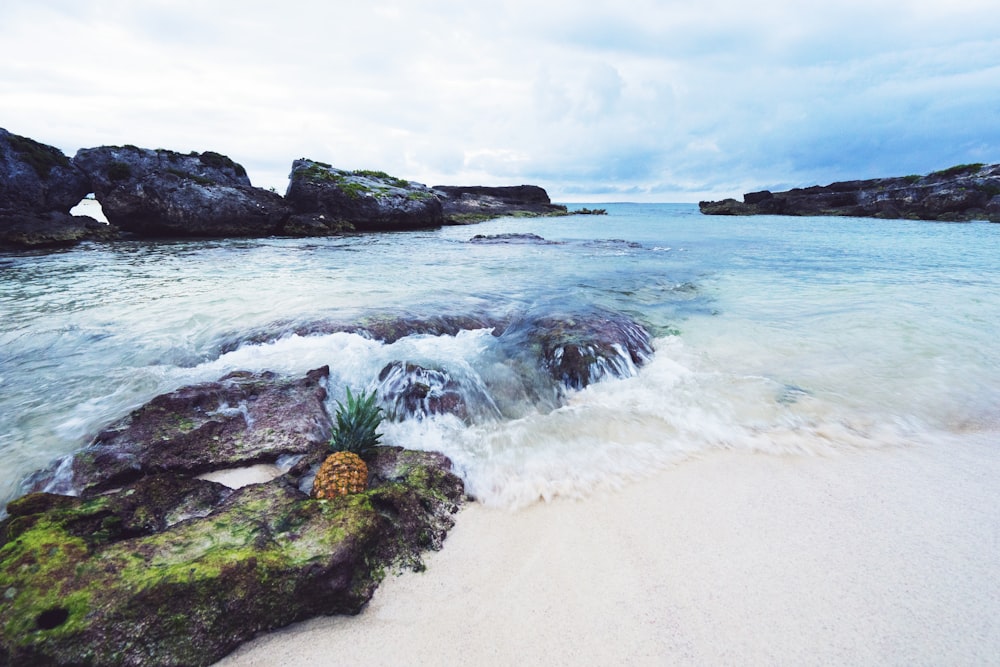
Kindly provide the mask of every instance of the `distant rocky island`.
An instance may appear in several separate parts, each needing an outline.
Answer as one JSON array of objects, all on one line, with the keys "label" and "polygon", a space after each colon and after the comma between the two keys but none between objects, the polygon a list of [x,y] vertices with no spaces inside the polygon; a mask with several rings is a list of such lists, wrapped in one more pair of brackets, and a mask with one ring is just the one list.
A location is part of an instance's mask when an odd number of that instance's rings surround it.
[{"label": "distant rocky island", "polygon": [[[82,241],[121,238],[210,238],[287,236],[301,237],[324,236],[353,232],[423,229],[452,224],[467,224],[501,216],[569,215],[567,207],[552,203],[543,187],[531,185],[500,187],[427,186],[373,170],[342,170],[323,162],[304,158],[293,161],[286,195],[252,186],[244,167],[225,155],[210,151],[186,153],[126,145],[80,149],[72,159],[58,149],[0,128],[0,248],[23,249],[71,246]],[[70,215],[70,210],[92,192],[110,224],[85,216]]]},{"label": "distant rocky island", "polygon": [[699,208],[705,215],[739,215],[850,216],[895,219],[914,219],[944,221],[987,220],[1000,223],[1000,164],[976,164],[959,165],[923,176],[914,175],[899,177],[839,182],[828,185],[794,189],[782,192],[761,191],[745,194],[742,202],[732,199],[699,202]]}]

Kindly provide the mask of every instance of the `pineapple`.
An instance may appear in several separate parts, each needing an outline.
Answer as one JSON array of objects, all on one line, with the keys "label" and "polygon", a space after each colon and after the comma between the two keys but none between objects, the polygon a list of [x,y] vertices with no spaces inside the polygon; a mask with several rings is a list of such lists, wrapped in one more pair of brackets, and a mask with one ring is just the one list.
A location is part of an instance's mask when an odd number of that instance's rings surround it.
[{"label": "pineapple", "polygon": [[378,445],[381,435],[376,432],[382,420],[382,408],[375,405],[376,393],[368,395],[364,392],[354,397],[348,387],[346,406],[338,401],[337,426],[329,443],[333,451],[321,465],[313,484],[312,495],[316,498],[330,498],[364,491],[367,485],[368,469],[362,457]]}]

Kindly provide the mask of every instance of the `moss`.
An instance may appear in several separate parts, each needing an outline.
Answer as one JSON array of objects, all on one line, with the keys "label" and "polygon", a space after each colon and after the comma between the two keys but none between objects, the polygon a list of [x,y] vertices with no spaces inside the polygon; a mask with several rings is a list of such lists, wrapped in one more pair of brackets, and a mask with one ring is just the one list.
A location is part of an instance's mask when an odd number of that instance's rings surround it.
[{"label": "moss", "polygon": [[381,180],[386,182],[393,187],[402,188],[407,188],[410,186],[407,180],[392,176],[383,171],[359,169],[352,172],[356,176],[366,177]]},{"label": "moss", "polygon": [[346,195],[352,199],[358,199],[365,195],[373,194],[373,190],[369,187],[357,182],[340,182],[340,188]]},{"label": "moss", "polygon": [[325,182],[340,183],[344,181],[345,177],[340,173],[336,171],[331,171],[332,167],[323,163],[314,163],[295,172],[307,180],[315,182]]},{"label": "moss", "polygon": [[204,186],[214,185],[215,181],[212,179],[178,169],[172,168],[167,168],[166,172],[176,176],[184,180],[189,180]]},{"label": "moss", "polygon": [[53,167],[70,167],[70,160],[56,148],[42,144],[31,139],[17,135],[11,134],[8,139],[12,149],[17,153],[23,161],[29,164],[41,179],[47,179]]},{"label": "moss", "polygon": [[956,165],[940,171],[933,172],[929,175],[935,177],[947,178],[977,171],[983,167],[985,163],[970,163],[968,164],[964,164]]},{"label": "moss", "polygon": [[424,191],[414,191],[407,194],[407,199],[414,201],[424,201],[435,198],[432,193]]}]

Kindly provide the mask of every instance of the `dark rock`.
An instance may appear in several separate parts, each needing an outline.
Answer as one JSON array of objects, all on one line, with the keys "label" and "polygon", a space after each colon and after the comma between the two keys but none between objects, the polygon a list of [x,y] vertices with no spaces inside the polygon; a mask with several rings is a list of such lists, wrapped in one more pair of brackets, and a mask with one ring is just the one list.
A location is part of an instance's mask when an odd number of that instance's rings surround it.
[{"label": "dark rock", "polygon": [[35,481],[32,490],[91,495],[152,474],[167,473],[194,475],[221,469],[275,461],[281,456],[305,454],[324,449],[331,435],[333,426],[324,404],[329,367],[323,367],[296,381],[282,380],[271,373],[233,373],[216,382],[190,386],[159,396],[99,434],[91,444]]},{"label": "dark rock", "polygon": [[362,170],[350,172],[334,168],[327,164],[302,158],[293,162],[289,185],[285,197],[292,208],[298,228],[309,229],[327,226],[332,234],[350,227],[360,231],[404,230],[437,227],[443,223],[441,203],[435,193],[423,185],[390,176],[383,172]]},{"label": "dark rock", "polygon": [[0,127],[0,211],[16,214],[59,212],[65,214],[91,191],[86,175],[73,166],[68,158],[58,149],[12,133]]},{"label": "dark rock", "polygon": [[[209,665],[258,633],[322,614],[357,613],[372,595],[387,567],[421,568],[421,551],[440,547],[463,497],[462,481],[449,471],[450,463],[443,455],[379,447],[369,462],[372,484],[366,492],[330,500],[312,500],[285,477],[225,493],[211,483],[150,478],[116,492],[89,499],[23,500],[0,525],[0,578],[4,591],[0,599],[0,664],[21,665]],[[183,502],[185,484],[189,484],[202,514],[171,522]]]},{"label": "dark rock", "polygon": [[389,406],[388,414],[391,419],[400,420],[407,418],[421,419],[430,415],[452,414],[463,420],[469,419],[469,409],[461,385],[444,370],[433,369],[410,363],[395,361],[385,366],[378,375],[379,385],[377,392],[383,403]]},{"label": "dark rock", "polygon": [[243,167],[225,156],[212,152],[184,154],[161,149],[155,150],[127,146],[81,149],[72,160],[90,179],[95,194],[110,222],[124,230],[145,237],[261,237],[279,233],[290,212],[283,199],[276,193],[252,187]]},{"label": "dark rock", "polygon": [[113,226],[99,222],[87,216],[76,216],[54,211],[46,213],[16,212],[0,211],[0,249],[29,250],[39,248],[52,248],[73,246],[82,241],[93,240],[109,240],[118,237],[118,230]]},{"label": "dark rock", "polygon": [[444,216],[449,224],[466,224],[496,217],[512,215],[516,216],[561,215],[567,214],[567,208],[562,205],[552,204],[546,191],[539,186],[527,185],[498,187],[478,186],[440,186],[433,186],[433,191],[441,198]]},{"label": "dark rock", "polygon": [[515,338],[530,356],[541,358],[542,365],[554,380],[569,388],[581,389],[606,377],[629,377],[652,356],[653,351],[649,334],[645,328],[627,316],[599,310],[590,312],[555,315],[534,315],[514,323],[501,337]]},{"label": "dark rock", "polygon": [[411,335],[453,336],[464,330],[499,328],[505,327],[509,319],[480,315],[453,315],[419,316],[395,313],[386,313],[366,316],[352,322],[333,320],[318,320],[306,322],[275,322],[262,330],[228,337],[220,346],[220,353],[230,352],[245,344],[263,344],[291,335],[305,336],[326,335],[337,333],[355,333],[369,339],[390,344]]},{"label": "dark rock", "polygon": [[519,244],[552,245],[556,242],[549,241],[537,235],[530,233],[505,233],[494,235],[476,235],[471,238],[469,242],[476,244]]},{"label": "dark rock", "polygon": [[767,191],[745,194],[743,203],[732,199],[699,203],[700,210],[707,215],[761,215],[849,216],[957,221],[984,219],[1000,221],[1000,203],[993,202],[1000,193],[1000,165],[969,164],[957,166],[927,175],[839,182],[824,186],[815,186],[774,193]]}]

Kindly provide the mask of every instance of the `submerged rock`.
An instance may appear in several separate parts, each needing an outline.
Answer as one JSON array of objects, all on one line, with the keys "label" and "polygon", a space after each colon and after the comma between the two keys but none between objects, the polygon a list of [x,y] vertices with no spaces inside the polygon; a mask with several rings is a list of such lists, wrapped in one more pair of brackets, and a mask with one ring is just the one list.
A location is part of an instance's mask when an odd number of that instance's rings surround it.
[{"label": "submerged rock", "polygon": [[783,192],[763,191],[745,194],[743,203],[733,199],[699,202],[700,211],[707,215],[749,215],[852,216],[886,218],[906,218],[947,221],[988,220],[1000,223],[1000,164],[967,164],[954,167],[926,175],[839,182],[828,185],[794,189]]},{"label": "submerged rock", "polygon": [[505,234],[487,235],[475,235],[468,242],[475,244],[487,245],[498,244],[517,244],[540,245],[553,245],[557,242],[549,241],[535,234],[529,233],[503,233]]},{"label": "submerged rock", "polygon": [[332,233],[348,230],[373,231],[417,229],[437,227],[443,223],[441,203],[436,194],[424,185],[393,177],[383,172],[366,170],[348,171],[337,169],[328,164],[303,158],[293,162],[289,185],[285,197],[293,210],[293,223],[303,230]]},{"label": "submerged rock", "polygon": [[357,613],[370,598],[387,567],[421,567],[420,552],[440,547],[464,494],[461,481],[449,471],[450,462],[442,455],[381,447],[369,461],[371,487],[365,493],[318,501],[299,491],[289,476],[231,491],[210,482],[151,476],[110,494],[84,499],[34,493],[10,504],[0,532],[0,664],[210,665],[255,634],[321,614]]},{"label": "submerged rock", "polygon": [[521,341],[526,351],[539,359],[542,366],[554,380],[571,389],[581,389],[606,377],[631,377],[653,354],[649,331],[626,315],[599,310],[591,312],[572,313],[563,315],[532,315],[514,324],[502,335],[514,337]]},{"label": "submerged rock", "polygon": [[72,162],[86,174],[109,222],[126,231],[145,237],[258,237],[280,233],[290,211],[280,195],[252,186],[244,168],[224,155],[212,152],[183,154],[163,149],[151,150],[133,146],[113,147],[106,146],[79,150]]},{"label": "submerged rock", "polygon": [[159,396],[100,433],[90,445],[74,454],[34,482],[33,490],[92,495],[151,474],[166,473],[195,475],[215,470],[275,461],[282,456],[306,454],[325,449],[334,427],[324,405],[329,367],[323,367],[298,380],[283,380],[271,373],[232,373],[215,382],[190,386]]}]

